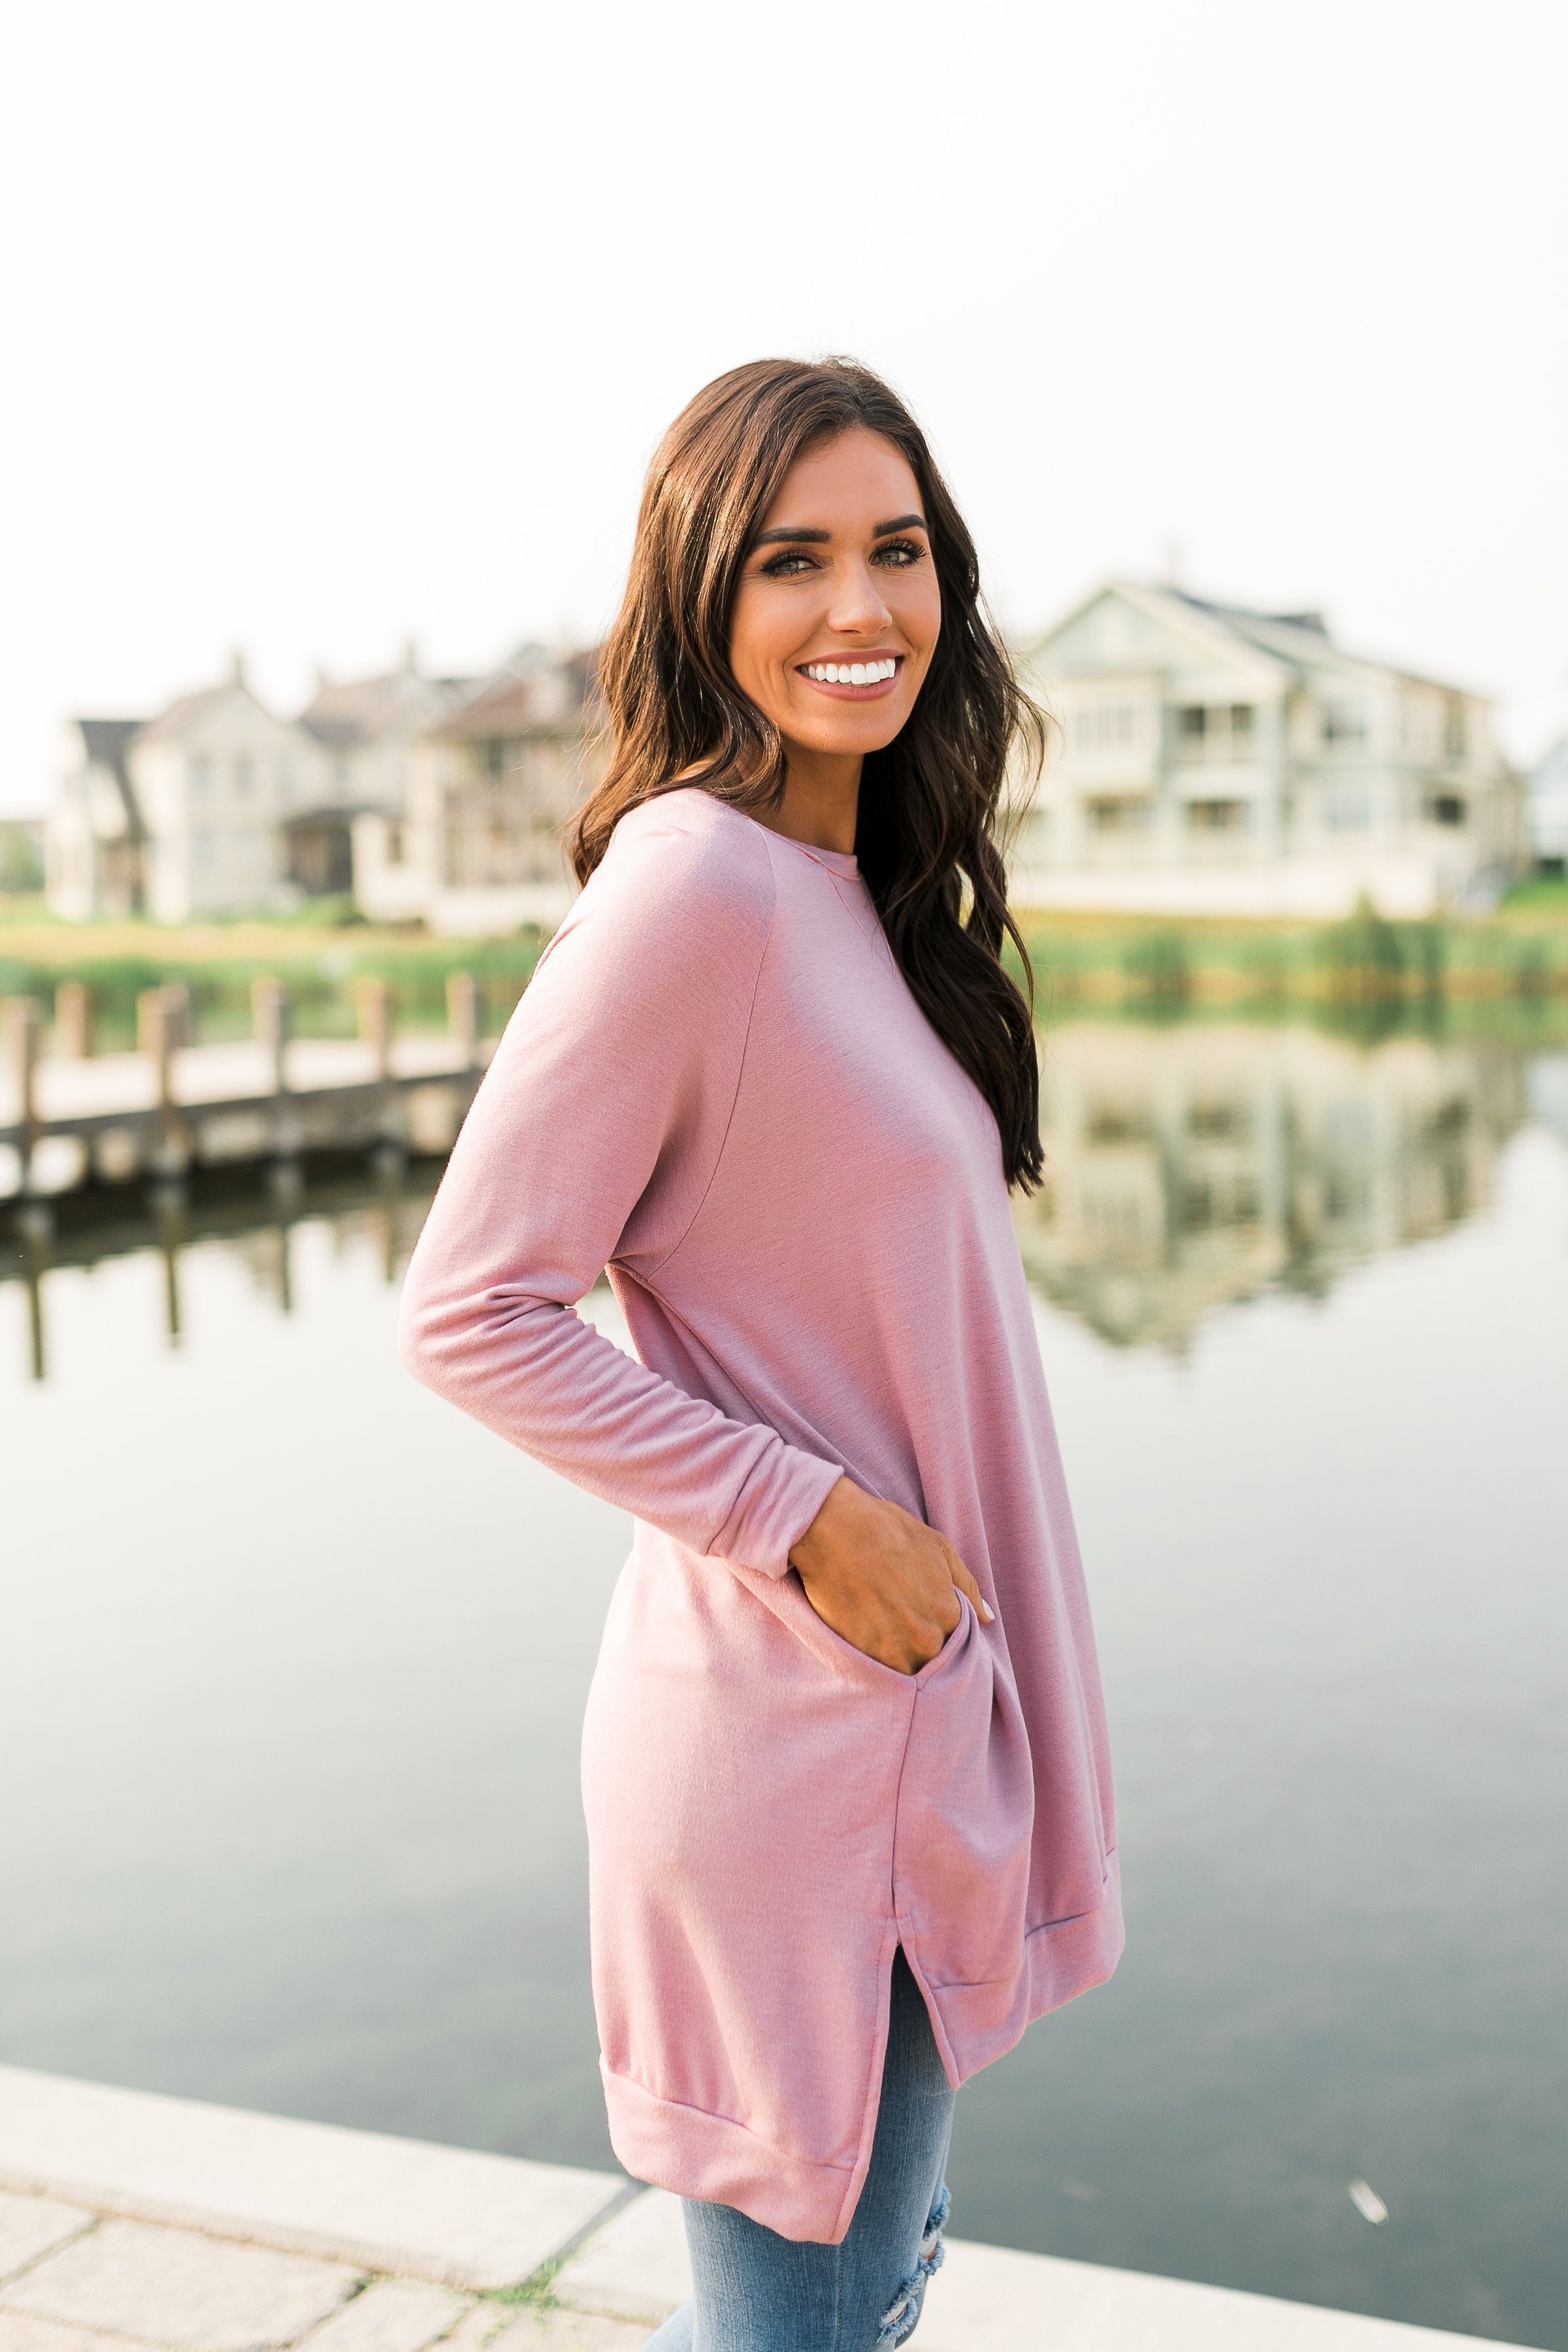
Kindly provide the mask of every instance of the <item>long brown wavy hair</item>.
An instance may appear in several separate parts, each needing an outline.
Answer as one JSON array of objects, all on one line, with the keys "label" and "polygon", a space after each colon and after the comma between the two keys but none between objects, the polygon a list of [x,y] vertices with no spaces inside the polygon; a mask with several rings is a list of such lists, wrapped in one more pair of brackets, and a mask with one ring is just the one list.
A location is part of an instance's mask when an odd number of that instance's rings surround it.
[{"label": "long brown wavy hair", "polygon": [[[867,367],[838,357],[817,362],[764,359],[728,372],[698,394],[665,433],[647,474],[625,600],[603,653],[598,679],[610,741],[606,771],[569,826],[568,849],[579,881],[586,883],[626,811],[678,785],[695,785],[751,814],[776,809],[785,788],[785,754],[776,728],[738,688],[728,660],[731,611],[744,560],[791,467],[810,446],[856,427],[880,435],[902,453],[918,482],[942,598],[942,628],[910,719],[891,744],[864,760],[855,849],[894,957],[925,1016],[994,1112],[1007,1183],[1033,1189],[1043,1170],[1028,957],[1007,904],[997,821],[1014,748],[1037,763],[1044,743],[1044,717],[1023,691],[981,596],[976,550],[918,425],[899,396]],[[1026,995],[1001,961],[1005,939],[1017,949]]]}]

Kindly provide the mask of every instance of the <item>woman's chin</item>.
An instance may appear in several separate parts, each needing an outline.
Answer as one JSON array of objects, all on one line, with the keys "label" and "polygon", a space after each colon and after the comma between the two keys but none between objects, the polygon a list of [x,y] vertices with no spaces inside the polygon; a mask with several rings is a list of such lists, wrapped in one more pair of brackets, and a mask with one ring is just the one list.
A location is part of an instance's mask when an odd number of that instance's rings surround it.
[{"label": "woman's chin", "polygon": [[823,756],[862,756],[882,749],[893,740],[907,721],[909,713],[900,702],[840,706],[829,712],[791,713],[789,724],[783,730],[786,739]]}]

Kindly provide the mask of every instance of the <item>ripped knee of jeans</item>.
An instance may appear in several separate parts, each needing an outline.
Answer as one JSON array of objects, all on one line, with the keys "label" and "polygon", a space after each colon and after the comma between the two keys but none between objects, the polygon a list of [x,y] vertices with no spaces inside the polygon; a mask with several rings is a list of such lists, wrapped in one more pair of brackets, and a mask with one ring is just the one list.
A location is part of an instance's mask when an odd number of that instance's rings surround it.
[{"label": "ripped knee of jeans", "polygon": [[922,2233],[915,2271],[903,2282],[881,2320],[877,2337],[878,2352],[893,2352],[907,2342],[919,2322],[929,2279],[945,2260],[942,2232],[950,2209],[950,2194],[945,2183],[940,2189]]}]

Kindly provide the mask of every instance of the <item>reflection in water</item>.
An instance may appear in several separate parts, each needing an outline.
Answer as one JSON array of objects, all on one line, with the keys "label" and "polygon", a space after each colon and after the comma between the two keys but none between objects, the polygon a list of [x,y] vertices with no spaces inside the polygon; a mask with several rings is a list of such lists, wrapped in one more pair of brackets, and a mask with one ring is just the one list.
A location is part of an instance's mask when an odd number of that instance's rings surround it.
[{"label": "reflection in water", "polygon": [[[1487,1204],[1497,1152],[1529,1113],[1526,1059],[1510,1048],[1398,1038],[1366,1050],[1307,1028],[1079,1023],[1050,1030],[1043,1052],[1047,1179],[1038,1195],[1016,1204],[1026,1271],[1040,1290],[1115,1343],[1181,1345],[1207,1311],[1271,1286],[1321,1296],[1346,1265],[1440,1232]],[[308,1178],[297,1162],[279,1163],[259,1183],[68,1199],[57,1208],[65,1223],[20,1226],[0,1249],[0,1274],[29,1286],[28,1345],[34,1379],[48,1370],[45,1276],[49,1267],[89,1264],[153,1244],[163,1256],[166,1339],[181,1342],[180,1254],[194,1242],[221,1236],[234,1240],[259,1290],[292,1312],[291,1231],[304,1216],[331,1216],[345,1240],[374,1231],[386,1282],[395,1281],[421,1225],[436,1171],[387,1155],[372,1168]],[[1536,1056],[1535,1093],[1562,1092],[1561,1056]]]},{"label": "reflection in water", "polygon": [[216,1240],[228,1243],[258,1291],[287,1316],[294,1311],[292,1250],[295,1229],[305,1221],[326,1220],[339,1255],[371,1235],[386,1285],[397,1281],[425,1218],[437,1173],[426,1162],[409,1168],[399,1156],[390,1156],[373,1170],[308,1173],[296,1163],[282,1163],[259,1183],[164,1181],[142,1192],[73,1195],[50,1205],[28,1203],[16,1214],[11,1235],[0,1239],[0,1282],[17,1281],[27,1291],[26,1369],[34,1382],[49,1376],[47,1277],[53,1271],[88,1267],[153,1248],[162,1261],[162,1325],[168,1347],[178,1349],[183,1341],[183,1264],[192,1246]]},{"label": "reflection in water", "polygon": [[[1113,1982],[1047,2021],[964,2091],[951,2167],[964,2235],[1568,2350],[1568,2152],[1562,2129],[1568,1882],[1545,1861],[1561,1845],[1568,1658],[1560,1465],[1568,1381],[1567,1055],[1530,1056],[1528,1129],[1518,1055],[1401,1041],[1363,1051],[1303,1032],[1099,1024],[1055,1029],[1046,1040],[1051,1196],[1019,1211],[1037,1309],[1111,1702],[1131,1937]],[[44,2070],[566,2163],[608,2165],[589,1987],[578,1740],[602,1621],[629,1540],[622,1516],[480,1431],[400,1370],[395,1288],[439,1171],[419,1160],[258,1180],[205,1174],[160,1202],[132,1190],[62,1200],[0,1237],[0,1417],[11,1466],[0,1595],[1,1886],[0,2059]],[[1379,1283],[1336,1283],[1346,1264],[1438,1231],[1489,1208]],[[1393,2225],[1369,2230],[1346,2189],[1364,2178],[1387,2200]],[[606,1292],[587,1311],[625,1336]],[[1245,1317],[1210,1310],[1261,1291]]]},{"label": "reflection in water", "polygon": [[1047,1295],[1116,1343],[1181,1343],[1207,1310],[1272,1286],[1321,1296],[1345,1265],[1436,1234],[1486,1205],[1498,1150],[1527,1115],[1523,1061],[1509,1050],[1400,1038],[1366,1051],[1309,1029],[1079,1024],[1050,1032],[1043,1056],[1047,1179],[1038,1195],[1017,1205],[1018,1232],[1028,1276]]}]

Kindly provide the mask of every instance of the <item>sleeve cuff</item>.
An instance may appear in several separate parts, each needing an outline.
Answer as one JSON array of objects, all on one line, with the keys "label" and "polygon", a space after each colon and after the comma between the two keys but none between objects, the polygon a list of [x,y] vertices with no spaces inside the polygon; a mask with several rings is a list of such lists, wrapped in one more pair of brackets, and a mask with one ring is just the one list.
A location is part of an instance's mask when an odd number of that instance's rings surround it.
[{"label": "sleeve cuff", "polygon": [[844,1473],[842,1468],[776,1440],[776,1445],[748,1475],[726,1519],[708,1547],[709,1553],[780,1580],[788,1572],[790,1550],[811,1526],[826,1497]]}]

